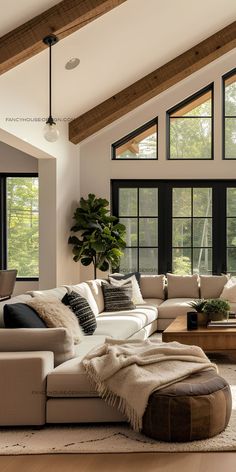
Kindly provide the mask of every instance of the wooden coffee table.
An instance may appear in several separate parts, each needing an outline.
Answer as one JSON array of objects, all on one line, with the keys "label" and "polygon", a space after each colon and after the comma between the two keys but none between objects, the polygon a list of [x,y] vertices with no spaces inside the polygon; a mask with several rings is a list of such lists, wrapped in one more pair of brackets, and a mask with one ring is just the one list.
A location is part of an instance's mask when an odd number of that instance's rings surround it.
[{"label": "wooden coffee table", "polygon": [[184,314],[183,316],[178,316],[168,327],[162,334],[162,340],[165,342],[177,341],[183,344],[192,345],[196,345],[200,347],[205,351],[212,352],[232,351],[236,351],[236,328],[215,328],[217,329],[200,327],[196,330],[188,331],[187,328],[187,318]]}]

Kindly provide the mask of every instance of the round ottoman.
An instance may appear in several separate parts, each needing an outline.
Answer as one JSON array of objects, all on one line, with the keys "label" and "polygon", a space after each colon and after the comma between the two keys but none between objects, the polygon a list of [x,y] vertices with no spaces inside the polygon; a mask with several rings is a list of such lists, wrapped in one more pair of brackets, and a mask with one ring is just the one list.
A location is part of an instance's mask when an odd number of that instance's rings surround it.
[{"label": "round ottoman", "polygon": [[220,433],[225,429],[229,421],[232,407],[231,393],[230,388],[226,380],[221,377],[213,370],[209,370],[194,374],[186,379],[158,391],[154,391],[150,397],[143,419],[143,427],[142,432],[146,435],[155,439],[170,442],[183,442],[208,438]]}]

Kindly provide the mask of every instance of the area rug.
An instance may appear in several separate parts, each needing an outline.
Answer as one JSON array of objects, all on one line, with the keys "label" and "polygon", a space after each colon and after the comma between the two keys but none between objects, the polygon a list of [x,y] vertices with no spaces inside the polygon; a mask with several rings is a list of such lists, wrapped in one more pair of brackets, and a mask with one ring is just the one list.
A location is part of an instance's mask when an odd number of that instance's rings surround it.
[{"label": "area rug", "polygon": [[23,428],[0,428],[0,455],[44,454],[61,453],[106,453],[173,452],[236,451],[236,364],[227,364],[222,360],[218,365],[220,374],[227,379],[231,387],[233,399],[233,409],[229,425],[224,432],[214,438],[186,443],[167,443],[153,440],[130,429],[128,425],[123,424],[82,425],[50,426],[46,426],[41,429]]}]

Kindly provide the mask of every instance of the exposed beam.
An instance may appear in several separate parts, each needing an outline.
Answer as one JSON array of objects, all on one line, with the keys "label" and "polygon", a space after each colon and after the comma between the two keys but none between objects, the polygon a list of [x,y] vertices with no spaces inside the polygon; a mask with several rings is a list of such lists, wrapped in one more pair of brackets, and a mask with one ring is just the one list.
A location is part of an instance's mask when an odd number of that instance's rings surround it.
[{"label": "exposed beam", "polygon": [[112,9],[127,0],[64,0],[15,29],[6,34],[0,38],[0,74],[4,73],[40,52],[47,47],[41,40],[50,33],[57,35],[60,39],[64,38]]},{"label": "exposed beam", "polygon": [[92,109],[70,122],[69,127],[69,137],[70,141],[76,144],[80,142],[142,104],[159,94],[229,51],[236,47],[236,21],[229,25],[172,60],[146,76]]}]

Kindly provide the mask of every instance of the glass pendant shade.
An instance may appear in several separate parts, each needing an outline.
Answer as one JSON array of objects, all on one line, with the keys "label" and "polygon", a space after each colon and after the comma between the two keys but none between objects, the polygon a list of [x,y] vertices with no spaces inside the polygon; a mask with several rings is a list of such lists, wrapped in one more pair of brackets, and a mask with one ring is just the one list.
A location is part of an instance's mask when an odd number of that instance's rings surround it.
[{"label": "glass pendant shade", "polygon": [[57,127],[55,122],[51,123],[48,120],[44,127],[43,132],[44,138],[49,142],[55,142],[58,140],[59,136],[59,131]]}]

